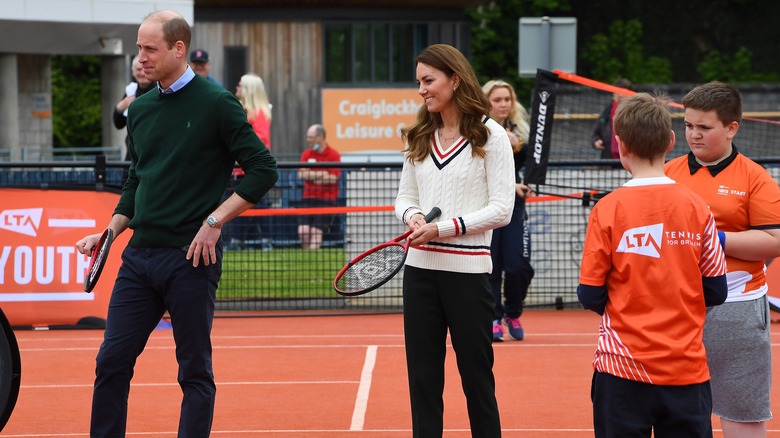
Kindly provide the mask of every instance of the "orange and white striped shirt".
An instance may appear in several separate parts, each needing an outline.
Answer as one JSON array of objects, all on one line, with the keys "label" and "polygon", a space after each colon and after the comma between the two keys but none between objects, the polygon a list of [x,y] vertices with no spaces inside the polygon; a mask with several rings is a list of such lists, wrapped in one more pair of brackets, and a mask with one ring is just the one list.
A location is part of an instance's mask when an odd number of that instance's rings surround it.
[{"label": "orange and white striped shirt", "polygon": [[608,297],[599,332],[599,337],[593,364],[597,371],[636,381],[660,385],[686,385],[705,382],[710,379],[702,336],[706,313],[702,277],[716,277],[726,274],[725,257],[719,243],[714,218],[703,200],[691,190],[665,177],[633,179],[597,202],[591,213],[586,234],[580,274],[580,285],[597,286],[606,285]]}]

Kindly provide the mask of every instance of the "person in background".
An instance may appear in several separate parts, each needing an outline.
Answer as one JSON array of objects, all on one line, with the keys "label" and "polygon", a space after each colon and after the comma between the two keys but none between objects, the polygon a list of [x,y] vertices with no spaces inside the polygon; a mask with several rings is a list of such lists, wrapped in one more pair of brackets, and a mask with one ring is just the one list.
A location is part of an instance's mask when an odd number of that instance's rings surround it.
[{"label": "person in background", "polygon": [[[419,93],[424,101],[413,124],[401,130],[406,146],[395,209],[396,216],[412,231],[403,277],[404,335],[411,405],[413,438],[443,437],[443,399],[447,335],[449,331],[467,404],[472,437],[496,438],[501,436],[500,417],[495,392],[491,325],[494,315],[495,300],[489,281],[492,264],[490,250],[492,230],[510,223],[515,194],[515,182],[512,150],[506,130],[487,116],[491,108],[471,66],[463,54],[451,45],[435,44],[424,49],[416,59],[416,76]],[[441,216],[436,222],[426,223],[424,216],[434,207],[440,207]]]},{"label": "person in background", "polygon": [[236,87],[236,96],[239,100],[247,113],[247,118],[257,135],[270,151],[271,145],[271,106],[268,99],[263,81],[257,74],[252,73],[248,73],[242,76]]},{"label": "person in background", "polygon": [[208,52],[202,49],[198,49],[191,52],[190,57],[190,65],[194,72],[214,83],[218,85],[223,86],[220,82],[213,77],[209,75],[209,72],[211,65]]},{"label": "person in background", "polygon": [[[501,125],[507,132],[514,155],[515,191],[514,207],[510,224],[492,231],[491,254],[493,265],[493,270],[489,277],[492,290],[496,301],[493,325],[493,342],[500,342],[504,340],[502,321],[506,324],[508,337],[514,340],[523,340],[524,331],[519,319],[523,311],[523,303],[528,293],[528,289],[535,272],[530,262],[531,252],[531,244],[524,199],[531,194],[530,188],[522,182],[520,171],[526,161],[529,130],[528,114],[524,107],[518,102],[513,87],[505,81],[493,80],[483,85],[482,89],[491,104],[490,117]],[[503,305],[501,291],[502,281],[504,288],[504,298]]]},{"label": "person in background", "polygon": [[[125,93],[122,99],[116,104],[113,114],[113,122],[116,129],[122,129],[126,128],[128,108],[133,101],[155,87],[155,83],[148,80],[143,70],[143,66],[138,61],[138,56],[134,56],[131,63],[133,80],[126,86]],[[125,152],[125,161],[130,161],[129,148]],[[125,138],[126,148],[129,141],[128,137]]]},{"label": "person in background", "polygon": [[[594,149],[601,151],[601,159],[615,159],[619,158],[617,147],[614,141],[613,118],[616,109],[620,103],[626,96],[614,92],[612,102],[606,106],[598,118],[592,134],[591,144]],[[615,81],[613,85],[617,87],[629,89],[632,85],[628,79],[624,78],[620,78]]]},{"label": "person in background", "polygon": [[[213,368],[211,336],[217,289],[222,271],[222,243],[220,237],[222,226],[259,201],[274,185],[278,177],[275,160],[247,123],[245,112],[233,94],[195,74],[186,62],[192,32],[186,20],[175,11],[158,11],[147,16],[140,25],[137,38],[138,56],[148,80],[158,82],[157,89],[135,100],[128,114],[127,126],[131,159],[127,181],[108,227],[118,236],[129,227],[134,232],[122,254],[122,261],[110,298],[103,340],[96,359],[90,432],[92,438],[125,437],[130,386],[137,358],[143,351],[150,335],[166,312],[170,315],[178,366],[178,384],[182,392],[178,437],[205,438],[210,435],[216,397]],[[247,174],[230,197],[220,203],[236,160]],[[99,239],[101,233],[85,236],[75,246],[81,254],[89,254]]]},{"label": "person in background", "polygon": [[[254,73],[247,73],[241,77],[237,85],[235,94],[246,112],[248,120],[257,135],[270,151],[271,147],[271,108],[262,79]],[[240,216],[224,227],[223,236],[226,242],[226,249],[242,249],[250,242],[255,242],[259,238],[261,250],[272,250],[271,223],[269,216],[251,217]],[[233,173],[234,183],[238,183],[244,174],[240,167],[234,167]],[[255,208],[270,208],[270,202],[267,197],[263,197]]]},{"label": "person in background", "polygon": [[720,417],[724,438],[766,437],[766,421],[772,418],[770,406],[772,375],[772,352],[765,261],[780,256],[780,188],[768,171],[739,152],[733,142],[741,124],[742,110],[741,94],[734,86],[719,82],[711,82],[694,87],[683,99],[685,132],[691,152],[666,163],[666,172],[669,177],[689,187],[703,198],[714,214],[726,256],[729,289],[726,304],[708,310],[704,334],[704,343],[712,376],[713,413]]},{"label": "person in background", "polygon": [[715,219],[704,201],[689,188],[664,175],[664,156],[673,148],[675,139],[666,97],[640,93],[623,100],[615,113],[614,126],[621,164],[632,176],[631,180],[602,198],[592,209],[586,230],[577,295],[583,306],[602,316],[593,366],[594,370],[591,391],[595,438],[662,437],[710,438],[713,434],[711,420],[712,406],[710,378],[702,335],[708,306],[717,306],[725,301],[727,293],[725,258],[718,237]]},{"label": "person in background", "polygon": [[[301,207],[308,208],[332,207],[338,205],[340,168],[300,168],[297,175],[304,183]],[[300,158],[300,162],[341,162],[340,153],[327,143],[325,130],[319,123],[309,127],[307,131],[307,141],[309,148],[305,149]],[[323,234],[334,221],[334,214],[314,214],[312,215],[302,215],[298,230],[302,248],[307,249],[319,249],[323,241]]]}]

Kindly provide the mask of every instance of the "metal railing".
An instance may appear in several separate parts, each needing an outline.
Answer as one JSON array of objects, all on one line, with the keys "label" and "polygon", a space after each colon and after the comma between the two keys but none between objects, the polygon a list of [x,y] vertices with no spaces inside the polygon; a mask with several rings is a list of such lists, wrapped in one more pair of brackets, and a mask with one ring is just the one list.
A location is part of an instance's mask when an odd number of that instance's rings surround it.
[{"label": "metal railing", "polygon": [[[120,161],[124,159],[122,155],[122,147],[118,146],[103,146],[101,147],[54,148],[47,148],[25,147],[21,149],[21,158],[23,162],[60,161],[78,161],[88,159],[93,156],[100,155],[104,156],[110,161]],[[0,152],[6,151],[10,161],[10,150],[0,150]]]}]

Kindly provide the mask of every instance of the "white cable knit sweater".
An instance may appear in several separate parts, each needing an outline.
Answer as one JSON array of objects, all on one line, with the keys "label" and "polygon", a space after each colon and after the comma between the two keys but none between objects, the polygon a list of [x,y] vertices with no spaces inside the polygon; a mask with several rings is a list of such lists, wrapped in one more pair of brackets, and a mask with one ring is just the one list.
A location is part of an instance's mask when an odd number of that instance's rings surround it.
[{"label": "white cable knit sweater", "polygon": [[448,149],[444,150],[439,143],[438,135],[434,132],[432,153],[420,163],[404,161],[395,208],[396,216],[405,223],[416,213],[426,214],[435,206],[442,210],[437,222],[439,237],[424,245],[409,248],[406,265],[427,269],[466,273],[488,273],[492,271],[490,252],[492,229],[502,227],[510,222],[515,194],[514,164],[511,146],[504,128],[490,118],[485,123],[491,132],[484,149],[486,157],[472,156],[472,149],[468,139],[461,137]]}]

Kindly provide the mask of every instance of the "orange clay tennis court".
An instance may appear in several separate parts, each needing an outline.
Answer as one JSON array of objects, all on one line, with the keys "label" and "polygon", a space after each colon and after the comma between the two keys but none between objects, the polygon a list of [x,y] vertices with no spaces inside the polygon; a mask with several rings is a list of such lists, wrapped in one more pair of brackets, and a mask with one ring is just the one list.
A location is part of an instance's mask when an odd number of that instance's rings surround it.
[{"label": "orange clay tennis court", "polygon": [[[216,318],[213,331],[214,365],[218,390],[212,437],[410,437],[410,421],[403,342],[402,314],[372,315]],[[591,362],[600,318],[591,312],[580,310],[530,310],[522,316],[527,335],[525,341],[495,344],[495,371],[504,437],[592,437],[590,394]],[[0,437],[88,437],[91,394],[95,357],[102,338],[102,330],[16,331],[22,358],[22,381],[17,407]],[[155,330],[137,364],[131,391],[127,437],[175,437],[181,393],[176,382],[176,367],[171,330]],[[445,396],[445,437],[470,437],[465,405],[454,360],[454,352],[448,351]],[[780,436],[780,420],[769,421],[770,436]],[[773,351],[777,354],[779,325],[772,324]],[[780,407],[780,390],[776,384],[772,399],[776,413]],[[716,437],[721,435],[716,421]]]}]

